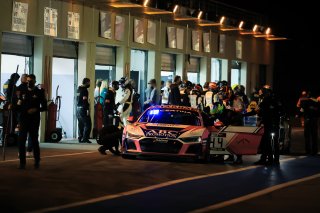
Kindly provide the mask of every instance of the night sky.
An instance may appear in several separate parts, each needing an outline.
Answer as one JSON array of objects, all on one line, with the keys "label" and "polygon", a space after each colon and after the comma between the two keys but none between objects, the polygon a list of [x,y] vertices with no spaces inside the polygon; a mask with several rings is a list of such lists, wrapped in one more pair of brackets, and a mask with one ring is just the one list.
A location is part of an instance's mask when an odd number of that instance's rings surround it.
[{"label": "night sky", "polygon": [[289,4],[284,1],[276,0],[258,1],[249,0],[245,1],[235,0],[221,0],[221,2],[241,8],[260,13],[266,15],[273,33],[278,36],[283,36],[290,39],[286,41],[277,41],[275,51],[275,66],[274,89],[281,98],[288,106],[288,108],[294,108],[296,102],[302,90],[309,90],[316,96],[320,96],[320,84],[319,77],[320,68],[318,64],[320,60],[318,52],[320,51],[319,34],[315,32],[318,31],[320,26],[317,8],[314,4],[309,1],[305,2],[301,1],[299,3],[293,2]]}]

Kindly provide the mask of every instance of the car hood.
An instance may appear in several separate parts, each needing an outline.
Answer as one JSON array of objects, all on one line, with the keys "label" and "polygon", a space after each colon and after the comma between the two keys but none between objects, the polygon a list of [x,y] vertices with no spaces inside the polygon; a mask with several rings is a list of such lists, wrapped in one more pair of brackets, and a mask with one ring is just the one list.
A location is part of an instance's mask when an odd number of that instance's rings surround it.
[{"label": "car hood", "polygon": [[142,134],[146,137],[168,138],[177,139],[175,138],[195,137],[202,136],[203,133],[205,129],[203,126],[180,125],[166,124],[138,124],[140,123],[133,125],[128,125],[127,128],[127,132],[133,133],[141,135]]}]

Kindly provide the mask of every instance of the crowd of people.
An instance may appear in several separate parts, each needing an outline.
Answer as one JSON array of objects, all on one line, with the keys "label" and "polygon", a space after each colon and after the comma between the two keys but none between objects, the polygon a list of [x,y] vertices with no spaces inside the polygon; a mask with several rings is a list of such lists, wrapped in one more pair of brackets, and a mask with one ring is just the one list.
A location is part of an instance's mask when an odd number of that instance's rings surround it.
[{"label": "crowd of people", "polygon": [[[206,82],[203,86],[186,80],[182,81],[181,76],[175,76],[173,81],[161,82],[161,87],[159,92],[156,79],[150,79],[145,90],[145,100],[139,100],[140,96],[135,89],[135,83],[130,79],[124,77],[117,81],[109,82],[97,79],[94,95],[95,102],[101,104],[103,109],[103,132],[111,126],[118,126],[118,122],[125,126],[131,114],[136,119],[142,111],[153,105],[176,105],[193,107],[198,109],[207,116],[212,123],[220,123],[224,125],[231,125],[240,126],[244,125],[244,117],[255,115],[260,116],[260,123],[265,127],[260,147],[262,154],[260,160],[255,164],[279,164],[279,148],[278,139],[279,135],[280,118],[284,113],[283,106],[275,95],[270,86],[266,85],[256,90],[247,98],[244,85],[230,85],[227,81],[211,82]],[[36,76],[32,74],[21,76],[21,83],[17,88],[16,84],[20,77],[18,73],[13,73],[3,87],[7,102],[5,107],[12,112],[10,126],[6,126],[7,129],[15,129],[19,131],[18,140],[19,148],[20,168],[25,168],[26,160],[26,141],[28,136],[28,144],[27,153],[33,151],[35,160],[34,168],[39,168],[40,156],[38,133],[40,122],[40,112],[47,110],[47,102],[44,90],[36,86]],[[303,92],[297,104],[298,116],[303,117],[303,125],[305,129],[306,153],[314,155],[318,153],[317,138],[319,107],[319,99],[314,98],[311,93]],[[90,112],[89,89],[91,80],[85,77],[77,91],[77,99],[78,139],[80,143],[91,143],[90,138],[92,126]],[[108,149],[115,154],[120,154],[118,147],[122,135],[117,133],[113,147],[103,144],[99,149],[100,154],[105,154]],[[239,154],[235,159],[235,163],[242,163],[242,158]],[[121,98],[117,98],[117,91],[121,88]],[[113,133],[117,132],[115,128]],[[272,139],[274,143],[270,143]]]}]

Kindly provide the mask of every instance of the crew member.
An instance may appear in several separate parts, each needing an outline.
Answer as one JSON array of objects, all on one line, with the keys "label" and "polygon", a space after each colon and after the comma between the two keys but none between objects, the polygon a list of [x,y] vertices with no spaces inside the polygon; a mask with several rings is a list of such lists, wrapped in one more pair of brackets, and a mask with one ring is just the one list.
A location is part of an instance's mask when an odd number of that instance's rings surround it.
[{"label": "crew member", "polygon": [[89,102],[88,93],[88,89],[90,86],[90,79],[88,78],[84,78],[82,82],[82,85],[79,86],[77,92],[77,108],[78,128],[78,137],[79,143],[92,143],[89,139],[92,124],[91,122]]},{"label": "crew member", "polygon": [[20,115],[19,124],[20,129],[18,139],[19,147],[20,169],[24,169],[26,164],[26,149],[25,145],[27,137],[28,133],[32,144],[34,156],[34,167],[39,169],[40,157],[40,150],[38,138],[38,135],[40,123],[40,112],[47,110],[47,101],[45,97],[44,90],[40,89],[35,86],[36,80],[36,75],[30,74],[27,78],[28,86],[28,90],[22,91],[16,104],[17,105],[17,109]]},{"label": "crew member", "polygon": [[104,126],[108,126],[113,125],[114,112],[115,104],[116,91],[119,89],[119,82],[117,81],[112,81],[111,87],[108,90],[105,97],[104,98],[105,101],[103,111],[103,122]]}]

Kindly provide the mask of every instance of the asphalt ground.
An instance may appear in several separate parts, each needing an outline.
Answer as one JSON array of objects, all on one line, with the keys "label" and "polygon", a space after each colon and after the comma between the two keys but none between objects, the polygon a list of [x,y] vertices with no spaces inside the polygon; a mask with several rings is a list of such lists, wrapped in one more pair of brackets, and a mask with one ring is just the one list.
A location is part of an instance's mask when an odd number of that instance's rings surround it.
[{"label": "asphalt ground", "polygon": [[[283,156],[280,167],[252,167],[252,163],[257,160],[259,156],[244,156],[244,165],[234,165],[230,163],[215,163],[203,164],[182,161],[149,159],[129,160],[110,154],[103,156],[96,151],[99,146],[95,144],[79,144],[74,141],[67,141],[57,144],[41,143],[41,166],[39,170],[33,169],[33,159],[28,159],[26,170],[18,170],[17,147],[8,147],[6,154],[6,161],[0,161],[0,212],[47,212],[51,211],[64,212],[106,212],[127,212],[128,209],[132,212],[161,212],[186,212],[190,211],[201,212],[246,212],[255,210],[260,212],[281,211],[299,212],[303,210],[309,212],[320,212],[319,198],[320,192],[320,178],[316,177],[320,161],[320,157],[311,157],[312,165],[309,160],[301,164],[303,159],[311,159],[302,157],[304,144],[301,138],[301,131],[298,129],[293,131],[293,138],[292,147],[293,155]],[[275,184],[262,189],[256,189],[252,192],[245,192],[249,187],[259,185],[250,174],[246,177],[253,178],[247,182],[241,175],[248,171],[274,171],[281,172],[282,183],[277,182],[277,176],[270,174],[260,178],[262,182],[275,179]],[[158,208],[152,203],[162,203],[165,199],[155,193],[155,200],[151,192],[164,190],[169,188],[170,193],[164,193],[173,201],[186,196],[192,198],[192,202],[187,199],[178,202],[172,206],[160,205],[164,208]],[[122,201],[120,206],[125,206],[129,209],[115,208],[110,210],[110,202],[118,199],[127,199],[128,203]],[[211,198],[203,204],[194,206],[193,202],[202,203],[208,195],[216,197],[226,197],[218,202]],[[185,191],[186,186],[179,189],[179,184],[190,184],[193,183],[192,190]],[[138,204],[133,202],[135,196],[143,196]],[[220,176],[219,182],[214,182],[212,177]],[[201,179],[201,187],[196,183],[199,178]],[[217,190],[216,185],[227,190]],[[151,195],[144,198],[144,193],[151,193]],[[308,173],[302,176],[292,177],[303,173]],[[232,174],[232,178],[222,178]],[[225,194],[234,194],[230,198]],[[190,208],[180,208],[183,206],[190,206]],[[201,191],[209,194],[201,195]],[[102,203],[97,208],[96,203]],[[295,167],[288,167],[289,163]],[[310,173],[309,169],[316,171]],[[232,190],[227,188],[232,185]],[[290,185],[280,185],[285,183]]]}]

